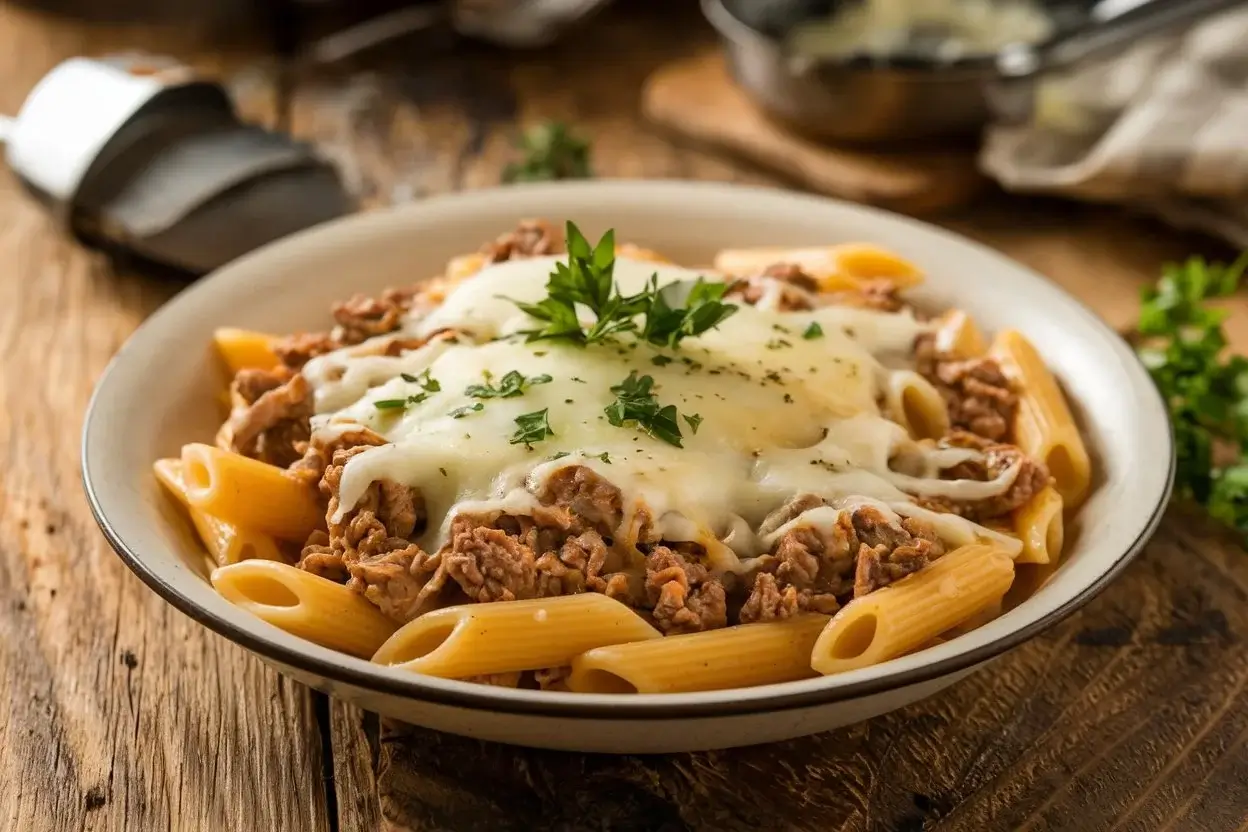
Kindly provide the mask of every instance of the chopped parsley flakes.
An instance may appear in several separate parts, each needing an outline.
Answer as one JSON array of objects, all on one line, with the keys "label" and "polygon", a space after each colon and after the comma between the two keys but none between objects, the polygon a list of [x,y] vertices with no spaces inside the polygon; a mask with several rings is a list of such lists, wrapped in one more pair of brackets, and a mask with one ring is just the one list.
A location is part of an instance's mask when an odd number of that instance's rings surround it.
[{"label": "chopped parsley flakes", "polygon": [[521,415],[516,417],[514,421],[518,427],[510,440],[510,444],[524,444],[530,447],[534,444],[555,435],[548,422],[548,408]]},{"label": "chopped parsley flakes", "polygon": [[475,398],[483,399],[498,398],[510,398],[522,395],[529,387],[552,382],[552,377],[547,374],[527,377],[518,371],[513,370],[506,373],[499,381],[497,386],[492,385],[493,376],[487,371],[485,374],[486,384],[469,385],[465,390],[465,395]]},{"label": "chopped parsley flakes", "polygon": [[823,337],[824,334],[821,325],[817,322],[811,322],[802,335],[803,339],[810,340],[817,339]]}]

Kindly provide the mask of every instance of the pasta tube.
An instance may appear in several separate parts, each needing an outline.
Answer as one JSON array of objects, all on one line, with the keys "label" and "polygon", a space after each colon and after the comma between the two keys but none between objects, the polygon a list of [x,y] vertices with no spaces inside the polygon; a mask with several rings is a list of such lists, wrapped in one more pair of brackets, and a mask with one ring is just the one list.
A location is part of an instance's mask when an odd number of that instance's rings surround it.
[{"label": "pasta tube", "polygon": [[998,334],[991,351],[1007,375],[1018,384],[1019,402],[1013,429],[1014,442],[1027,454],[1044,462],[1054,478],[1056,491],[1061,495],[1065,507],[1073,509],[1081,503],[1090,487],[1091,467],[1088,453],[1060,387],[1031,344],[1019,332],[1008,330]]},{"label": "pasta tube", "polygon": [[276,337],[263,333],[233,328],[220,328],[214,331],[214,341],[217,350],[232,373],[251,368],[268,369],[276,367],[280,362],[273,348]]},{"label": "pasta tube", "polygon": [[1063,502],[1061,496],[1050,485],[1013,513],[1014,528],[1023,545],[1023,550],[1016,559],[1016,563],[1034,563],[1041,564],[1056,563],[1060,557],[1064,541]]},{"label": "pasta tube", "polygon": [[330,648],[367,658],[393,633],[398,625],[357,593],[345,586],[289,565],[265,561],[252,560],[217,568],[210,577],[215,589],[230,602],[291,634]]},{"label": "pasta tube", "polygon": [[314,489],[290,477],[280,468],[211,446],[196,443],[184,446],[181,458],[187,504],[239,526],[262,531],[280,539],[304,542],[311,531],[323,526],[324,512]]},{"label": "pasta tube", "polygon": [[937,439],[948,433],[950,425],[948,407],[943,397],[927,379],[913,371],[902,370],[889,373],[885,395],[885,403],[892,419],[904,427],[913,439]]},{"label": "pasta tube", "polygon": [[780,621],[741,625],[728,628],[592,649],[573,659],[568,685],[574,692],[619,693],[665,693],[716,690],[784,682],[815,676],[810,661],[812,648],[829,620],[828,616],[811,613]]},{"label": "pasta tube", "polygon": [[187,509],[193,524],[213,561],[214,567],[251,559],[284,561],[276,541],[269,535],[229,523],[189,504],[180,459],[160,459],[152,466],[158,479]]},{"label": "pasta tube", "polygon": [[884,588],[853,600],[835,615],[814,646],[811,663],[815,670],[825,675],[842,672],[880,663],[909,652],[1003,598],[1013,580],[1014,564],[1009,555],[984,544],[972,544],[955,550],[920,571]]},{"label": "pasta tube", "polygon": [[402,627],[375,654],[372,661],[442,678],[458,678],[569,665],[574,656],[599,646],[661,638],[661,634],[626,605],[596,592],[547,598],[472,604],[449,607],[425,613]]},{"label": "pasta tube", "polygon": [[962,359],[967,359],[980,356],[987,352],[988,346],[982,332],[967,312],[955,309],[947,312],[939,318],[935,334],[935,345],[938,352]]},{"label": "pasta tube", "polygon": [[885,279],[902,289],[912,287],[922,282],[922,273],[911,263],[879,246],[867,243],[850,243],[830,246],[797,248],[777,247],[721,250],[715,258],[714,269],[734,277],[748,277],[761,274],[767,267],[780,263],[795,264],[818,281],[821,291],[854,290],[870,280]]}]

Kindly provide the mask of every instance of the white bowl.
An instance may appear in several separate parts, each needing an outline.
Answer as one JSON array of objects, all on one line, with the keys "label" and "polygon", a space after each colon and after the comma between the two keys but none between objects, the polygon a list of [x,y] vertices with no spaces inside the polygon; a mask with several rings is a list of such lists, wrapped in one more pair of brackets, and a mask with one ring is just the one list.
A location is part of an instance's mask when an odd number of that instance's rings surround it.
[{"label": "white bowl", "polygon": [[[189,288],[153,315],[122,348],[100,380],[88,412],[83,437],[83,478],[96,520],[119,555],[149,586],[182,611],[311,687],[406,721],[463,735],[532,746],[604,752],[665,752],[746,745],[823,731],[889,711],[936,692],[1071,613],[1105,586],[1141,548],[1161,518],[1173,477],[1173,443],[1163,403],[1126,343],[1086,308],[1041,277],[993,251],[922,223],[863,207],[777,191],[712,184],[614,181],[515,187],[441,197],[396,210],[354,216],[286,239],[243,258]],[[653,248],[684,264],[706,263],[722,247],[871,241],[888,247],[925,268],[930,279],[915,295],[922,304],[966,309],[988,330],[1015,327],[1035,342],[1072,397],[1097,463],[1098,477],[1061,566],[1032,597],[982,628],[927,650],[843,675],[747,689],[691,694],[612,696],[502,689],[421,676],[355,659],[292,636],[227,603],[204,579],[197,540],[149,471],[153,459],[176,454],[184,442],[210,440],[221,417],[217,398],[227,381],[210,347],[213,328],[228,325],[274,332],[325,328],[331,301],[433,275],[454,255],[472,250],[529,215],[576,221],[592,237],[613,226],[619,238]]]}]

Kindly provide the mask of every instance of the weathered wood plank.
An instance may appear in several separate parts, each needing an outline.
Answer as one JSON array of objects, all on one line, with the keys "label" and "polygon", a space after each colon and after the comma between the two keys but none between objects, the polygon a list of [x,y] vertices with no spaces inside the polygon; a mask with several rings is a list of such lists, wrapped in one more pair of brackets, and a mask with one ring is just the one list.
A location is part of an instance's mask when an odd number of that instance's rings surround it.
[{"label": "weathered wood plank", "polygon": [[[134,578],[108,548],[91,519],[79,480],[78,435],[93,381],[130,331],[179,286],[121,271],[75,245],[30,201],[7,171],[0,178],[0,478],[0,703],[0,827],[7,829],[327,829],[319,733],[309,691],[275,674],[255,659],[176,612]],[[0,110],[12,112],[35,80],[55,63],[74,54],[157,47],[211,70],[239,65],[246,52],[222,48],[208,52],[194,30],[153,29],[146,26],[86,26],[6,6],[0,8]],[[249,102],[251,116],[265,115],[266,106]]]}]

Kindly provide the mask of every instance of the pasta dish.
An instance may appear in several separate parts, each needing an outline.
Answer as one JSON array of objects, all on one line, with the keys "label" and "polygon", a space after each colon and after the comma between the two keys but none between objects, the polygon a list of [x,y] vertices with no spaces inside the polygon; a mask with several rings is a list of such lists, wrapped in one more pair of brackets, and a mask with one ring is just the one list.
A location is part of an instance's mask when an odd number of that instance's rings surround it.
[{"label": "pasta dish", "polygon": [[215,344],[231,374],[228,416],[216,437],[154,464],[157,477],[185,508],[207,551],[213,585],[227,600],[298,637],[411,672],[488,684],[580,692],[655,693],[734,688],[844,672],[920,650],[999,616],[1018,563],[1056,564],[1062,548],[1063,515],[1077,508],[1090,487],[1089,457],[1058,384],[1023,335],[1005,330],[989,340],[963,311],[916,310],[903,295],[923,279],[918,267],[873,244],[720,251],[711,268],[690,270],[607,233],[594,245],[570,222],[564,232],[535,219],[451,263],[433,280],[335,304],[331,330],[282,336],[232,329],[217,330]]}]

